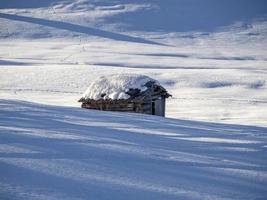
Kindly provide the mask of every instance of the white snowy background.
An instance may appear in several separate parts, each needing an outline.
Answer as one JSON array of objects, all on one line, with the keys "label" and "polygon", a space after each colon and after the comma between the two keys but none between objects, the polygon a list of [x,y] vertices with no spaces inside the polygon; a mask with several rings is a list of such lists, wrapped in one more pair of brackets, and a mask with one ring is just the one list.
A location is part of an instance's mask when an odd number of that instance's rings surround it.
[{"label": "white snowy background", "polygon": [[[0,199],[178,199],[266,199],[267,195],[267,53],[267,4],[265,0],[152,0],[41,0],[0,0],[0,7]],[[159,81],[173,96],[167,102],[167,119],[144,115],[83,110],[77,101],[96,77],[121,73],[135,73],[147,75]]]}]

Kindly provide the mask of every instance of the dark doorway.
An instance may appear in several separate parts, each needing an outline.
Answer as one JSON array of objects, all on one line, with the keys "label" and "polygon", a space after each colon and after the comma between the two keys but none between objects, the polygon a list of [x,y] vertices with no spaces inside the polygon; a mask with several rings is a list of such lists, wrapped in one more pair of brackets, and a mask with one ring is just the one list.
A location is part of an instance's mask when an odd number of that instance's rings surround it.
[{"label": "dark doorway", "polygon": [[155,101],[152,101],[152,115],[155,115]]}]

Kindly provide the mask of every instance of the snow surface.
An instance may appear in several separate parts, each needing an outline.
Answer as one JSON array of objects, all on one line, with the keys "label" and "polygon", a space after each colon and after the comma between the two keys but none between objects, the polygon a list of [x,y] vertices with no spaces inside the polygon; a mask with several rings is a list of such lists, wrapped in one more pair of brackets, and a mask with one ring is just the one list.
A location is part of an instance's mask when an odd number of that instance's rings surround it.
[{"label": "snow surface", "polygon": [[96,77],[119,73],[134,73],[143,74],[158,80],[174,97],[167,100],[166,116],[175,118],[252,125],[267,126],[267,75],[266,70],[267,56],[267,25],[266,18],[267,8],[264,0],[251,0],[219,1],[204,0],[200,2],[192,0],[162,1],[153,1],[141,0],[137,2],[129,0],[106,1],[102,0],[94,1],[84,0],[66,1],[52,0],[37,1],[31,0],[0,0],[0,98],[19,99],[54,105],[81,106],[76,102]]},{"label": "snow surface", "polygon": [[[40,200],[61,199],[198,199],[266,199],[267,193],[267,152],[267,67],[267,8],[265,0],[163,0],[41,0],[0,0],[0,7],[0,199],[36,199]],[[166,116],[174,119],[144,115],[82,110],[77,102],[87,88],[96,78],[121,73],[142,74],[159,81],[174,97],[167,99]]]},{"label": "snow surface", "polygon": [[96,111],[77,108],[52,106],[14,100],[0,100],[0,199],[25,200],[36,199],[40,200],[61,199],[71,200],[82,199],[201,199],[233,199],[237,200],[266,199],[267,191],[267,128],[252,126],[235,125],[201,122],[189,120],[179,120],[139,114]]},{"label": "snow surface", "polygon": [[[107,76],[102,76],[95,79],[84,93],[82,97],[85,99],[92,99],[96,100],[101,99],[128,99],[130,96],[124,92],[130,91],[128,90],[130,89],[141,89],[139,90],[144,91],[148,88],[144,85],[150,81],[157,82],[157,81],[147,76],[142,75],[138,74],[111,74]],[[105,94],[104,98],[102,95],[104,95]]]}]

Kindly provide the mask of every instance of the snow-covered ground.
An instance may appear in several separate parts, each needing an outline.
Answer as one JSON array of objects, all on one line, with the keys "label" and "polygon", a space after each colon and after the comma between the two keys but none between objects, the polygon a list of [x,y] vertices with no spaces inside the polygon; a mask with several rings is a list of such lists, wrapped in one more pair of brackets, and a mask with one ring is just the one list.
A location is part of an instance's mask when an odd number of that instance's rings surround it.
[{"label": "snow-covered ground", "polygon": [[265,200],[267,195],[267,129],[254,126],[231,125],[172,119],[146,115],[109,112],[89,111],[78,108],[51,106],[12,100],[0,100],[0,199],[24,200],[77,199],[207,199],[235,199],[245,200],[258,199]]},{"label": "snow-covered ground", "polygon": [[79,106],[76,102],[94,79],[103,75],[118,73],[136,73],[148,75],[160,81],[173,96],[167,103],[167,116],[180,119],[189,119],[207,121],[267,126],[267,76],[266,72],[267,54],[267,38],[266,5],[265,1],[258,0],[216,1],[216,5],[208,0],[202,1],[201,5],[195,1],[191,0],[187,1],[181,0],[173,2],[151,1],[90,1],[86,0],[66,1],[16,1],[3,0],[0,4],[0,84],[0,98],[20,99],[56,105]]},{"label": "snow-covered ground", "polygon": [[[127,198],[132,199],[206,199],[266,199],[267,165],[266,161],[267,105],[267,5],[266,0],[174,0],[46,0],[0,0],[0,108],[0,199],[123,199]],[[174,96],[167,100],[166,116],[171,119],[131,114],[110,113],[84,110],[80,109],[77,102],[88,87],[97,77],[125,73],[144,74],[157,80]]]}]

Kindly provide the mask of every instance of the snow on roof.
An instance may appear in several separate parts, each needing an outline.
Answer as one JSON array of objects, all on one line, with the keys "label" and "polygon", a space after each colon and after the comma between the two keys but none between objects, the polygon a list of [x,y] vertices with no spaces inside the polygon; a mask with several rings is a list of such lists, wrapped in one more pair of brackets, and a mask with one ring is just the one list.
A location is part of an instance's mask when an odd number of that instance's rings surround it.
[{"label": "snow on roof", "polygon": [[90,85],[83,95],[84,100],[85,99],[92,99],[96,100],[101,99],[128,99],[130,96],[124,92],[126,92],[131,88],[135,89],[137,88],[141,90],[141,91],[145,91],[148,87],[144,86],[147,82],[152,81],[156,82],[159,86],[160,85],[157,81],[149,77],[144,75],[132,74],[113,74],[115,75],[102,76],[97,79],[90,84]]}]

